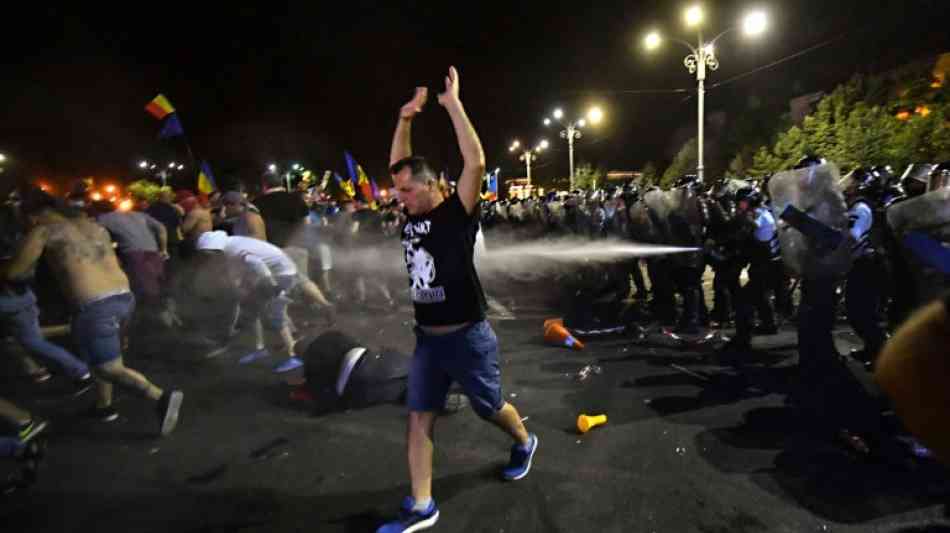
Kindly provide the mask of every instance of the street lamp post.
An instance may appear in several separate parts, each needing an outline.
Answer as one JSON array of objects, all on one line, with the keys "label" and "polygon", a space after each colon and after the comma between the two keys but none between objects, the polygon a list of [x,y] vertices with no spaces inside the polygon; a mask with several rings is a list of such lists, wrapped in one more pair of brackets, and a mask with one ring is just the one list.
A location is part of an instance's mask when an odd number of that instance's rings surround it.
[{"label": "street lamp post", "polygon": [[[586,127],[588,119],[593,124],[599,123],[603,116],[603,112],[597,107],[593,107],[588,111],[587,119],[581,118],[577,120],[569,122],[562,121],[564,114],[560,108],[554,110],[552,114],[553,121],[558,122],[564,128],[560,133],[560,137],[568,140],[569,156],[569,189],[574,190],[574,141],[582,137],[582,133],[581,128]],[[552,122],[552,118],[544,118],[544,125],[549,126]]]},{"label": "street lamp post", "polygon": [[[526,149],[521,152],[519,156],[519,160],[524,161],[526,166],[527,187],[531,187],[532,183],[531,172],[531,164],[533,160],[537,159],[537,154],[548,148],[549,144],[547,140],[541,140],[535,148],[531,149]],[[520,141],[514,140],[509,149],[510,152],[516,152],[521,146]]]},{"label": "street lamp post", "polygon": [[[736,28],[730,27],[708,42],[704,41],[701,29],[697,31],[698,41],[695,47],[689,42],[679,39],[672,39],[686,46],[691,53],[684,58],[683,63],[690,74],[695,74],[697,83],[697,176],[701,183],[704,179],[704,112],[705,82],[708,68],[711,72],[717,70],[720,62],[716,56],[715,49],[716,42],[723,36]],[[767,16],[759,10],[746,15],[742,25],[745,35],[754,36],[761,34],[767,27]],[[697,5],[689,8],[684,12],[684,19],[688,27],[698,27],[703,23],[704,15],[702,7]],[[644,40],[645,47],[649,50],[656,49],[663,42],[659,32],[653,31],[648,34]]]}]

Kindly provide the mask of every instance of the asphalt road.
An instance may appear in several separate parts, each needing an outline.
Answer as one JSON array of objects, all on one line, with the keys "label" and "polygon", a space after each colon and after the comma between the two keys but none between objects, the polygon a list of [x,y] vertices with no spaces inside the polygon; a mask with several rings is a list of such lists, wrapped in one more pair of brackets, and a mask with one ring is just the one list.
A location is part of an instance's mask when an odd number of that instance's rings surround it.
[{"label": "asphalt road", "polygon": [[[758,339],[742,370],[717,364],[706,347],[680,347],[656,334],[639,343],[623,336],[592,340],[581,353],[542,344],[541,323],[556,313],[506,294],[514,319],[493,321],[502,345],[504,393],[541,439],[531,475],[511,484],[497,477],[509,451],[507,438],[466,409],[437,423],[434,491],[443,515],[433,531],[446,532],[865,532],[950,531],[946,502],[950,493],[947,472],[932,463],[911,458],[901,463],[867,461],[845,451],[787,401],[786,394],[795,377],[795,337],[788,326],[777,336]],[[209,360],[183,345],[176,334],[153,331],[127,360],[162,386],[174,385],[186,391],[181,422],[173,436],[153,438],[157,425],[151,406],[129,395],[119,397],[120,422],[110,424],[93,423],[77,415],[93,401],[91,392],[77,400],[65,396],[62,381],[34,387],[7,371],[3,393],[51,420],[48,455],[36,486],[7,498],[0,507],[2,531],[61,532],[249,532],[264,531],[369,532],[392,514],[409,490],[404,448],[404,406],[390,405],[316,415],[305,405],[289,400],[290,387],[269,371],[272,360],[239,367],[240,349]],[[340,314],[336,326],[373,349],[384,346],[411,351],[410,310],[394,312],[349,310]],[[574,427],[578,413],[608,414],[608,423],[580,436]],[[580,382],[575,375],[589,363],[603,370]],[[843,352],[854,340],[843,328],[838,337]]]}]

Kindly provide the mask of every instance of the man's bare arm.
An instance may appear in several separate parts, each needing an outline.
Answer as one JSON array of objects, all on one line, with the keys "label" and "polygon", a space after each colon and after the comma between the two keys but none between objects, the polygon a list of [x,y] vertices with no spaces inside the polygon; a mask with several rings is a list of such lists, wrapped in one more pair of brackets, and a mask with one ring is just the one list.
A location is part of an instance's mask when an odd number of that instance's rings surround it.
[{"label": "man's bare arm", "polygon": [[391,165],[402,159],[412,156],[411,143],[411,124],[414,117],[417,113],[421,112],[427,98],[427,88],[423,87],[417,87],[413,98],[400,109],[399,116],[391,147],[390,160]]},{"label": "man's bare arm", "polygon": [[168,239],[167,230],[165,226],[155,218],[143,213],[148,227],[152,232],[158,243],[160,252],[167,257],[168,254]]},{"label": "man's bare arm", "polygon": [[267,240],[266,227],[264,222],[261,216],[252,212],[246,212],[244,216],[247,218],[247,224],[251,237],[265,241]]},{"label": "man's bare arm", "polygon": [[477,134],[466,113],[459,97],[459,76],[455,67],[451,67],[445,81],[446,91],[438,96],[439,103],[445,107],[448,112],[454,128],[463,159],[463,169],[457,184],[457,192],[466,212],[471,213],[478,200],[486,163],[483,149]]},{"label": "man's bare arm", "polygon": [[38,226],[29,232],[24,238],[14,256],[0,264],[0,275],[4,280],[17,281],[23,279],[31,274],[35,265],[42,255],[44,249],[49,237],[49,229],[43,226]]},{"label": "man's bare arm", "polygon": [[158,235],[158,240],[160,252],[163,256],[168,256],[168,239],[167,230],[163,225],[159,228]]}]

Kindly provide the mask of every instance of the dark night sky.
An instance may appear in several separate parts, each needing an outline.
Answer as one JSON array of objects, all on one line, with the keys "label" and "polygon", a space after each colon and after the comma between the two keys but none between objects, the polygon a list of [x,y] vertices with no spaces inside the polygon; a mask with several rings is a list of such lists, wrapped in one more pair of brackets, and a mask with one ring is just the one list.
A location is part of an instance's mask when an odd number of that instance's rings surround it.
[{"label": "dark night sky", "polygon": [[[578,143],[577,157],[612,169],[637,168],[648,160],[667,160],[675,148],[674,131],[695,125],[695,101],[680,94],[622,94],[623,90],[693,88],[695,83],[682,65],[683,50],[668,42],[662,52],[648,57],[638,45],[645,29],[655,26],[686,38],[679,15],[684,3],[672,1],[520,2],[351,2],[343,9],[314,2],[285,6],[208,8],[134,3],[129,7],[54,8],[32,13],[9,12],[0,42],[5,65],[0,94],[6,110],[0,124],[0,151],[14,157],[14,173],[25,176],[135,175],[133,164],[143,157],[168,158],[170,146],[155,139],[159,126],[142,108],[157,92],[165,93],[177,108],[197,156],[210,159],[220,173],[239,169],[251,175],[271,161],[301,161],[312,167],[344,170],[342,150],[348,148],[376,179],[383,177],[396,110],[421,82],[437,93],[449,63],[461,71],[462,97],[485,146],[489,167],[502,166],[504,176],[523,172],[506,150],[513,137],[532,142],[546,135],[554,149],[538,162],[540,175],[567,174],[566,147],[554,132],[545,132],[540,119],[556,105],[579,112],[592,102],[603,105],[609,120]],[[950,49],[946,0],[794,0],[754,2],[728,1],[706,2],[709,29],[720,30],[739,20],[745,7],[762,6],[770,12],[771,31],[757,42],[745,42],[738,33],[725,37],[717,50],[723,66],[708,81],[713,84],[832,38],[845,36],[827,47],[708,93],[707,109],[741,113],[751,97],[782,103],[792,95],[830,88],[858,71],[877,71]],[[461,164],[448,120],[433,98],[415,130],[416,151],[453,170]]]}]

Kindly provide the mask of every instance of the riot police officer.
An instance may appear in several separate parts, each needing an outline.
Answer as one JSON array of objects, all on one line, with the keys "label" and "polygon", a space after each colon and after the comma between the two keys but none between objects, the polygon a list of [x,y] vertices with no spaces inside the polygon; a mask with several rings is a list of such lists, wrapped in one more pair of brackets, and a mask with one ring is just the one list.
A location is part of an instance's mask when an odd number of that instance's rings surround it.
[{"label": "riot police officer", "polygon": [[867,170],[860,168],[852,172],[844,193],[848,204],[849,231],[855,242],[853,249],[853,265],[847,277],[845,296],[845,303],[850,324],[864,343],[864,349],[852,352],[852,356],[866,364],[872,362],[886,341],[886,335],[881,326],[881,287],[885,279],[879,252],[883,244],[880,234],[881,224],[875,220],[874,214],[881,190],[878,178]]},{"label": "riot police officer", "polygon": [[[736,278],[730,285],[736,312],[736,335],[727,346],[727,350],[741,351],[749,349],[752,334],[772,335],[777,333],[777,328],[774,311],[768,297],[769,292],[783,272],[783,267],[775,218],[769,209],[763,205],[762,195],[754,186],[741,187],[735,194],[736,206],[737,231],[740,242],[741,258],[739,265],[749,262],[748,281],[741,289]],[[759,313],[760,325],[753,326],[753,312]]]}]

